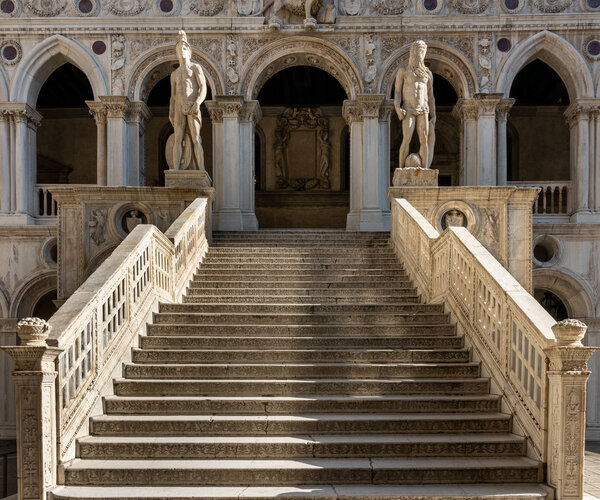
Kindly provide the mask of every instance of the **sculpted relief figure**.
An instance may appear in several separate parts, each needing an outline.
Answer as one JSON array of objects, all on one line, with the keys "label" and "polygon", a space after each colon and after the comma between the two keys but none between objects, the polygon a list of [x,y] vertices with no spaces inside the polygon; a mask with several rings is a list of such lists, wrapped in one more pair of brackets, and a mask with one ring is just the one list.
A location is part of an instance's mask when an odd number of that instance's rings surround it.
[{"label": "sculpted relief figure", "polygon": [[200,106],[205,99],[207,91],[206,80],[201,66],[191,62],[191,50],[185,31],[179,31],[179,40],[176,45],[176,51],[180,66],[170,75],[171,95],[169,111],[169,119],[174,129],[174,133],[167,143],[167,159],[171,159],[170,168],[176,170],[196,170],[205,171],[203,150],[200,136],[201,126],[201,115]]},{"label": "sculpted relief figure", "polygon": [[[403,138],[399,153],[399,168],[408,167],[419,167],[428,169],[432,161],[435,138],[434,130],[436,118],[433,91],[433,75],[424,63],[427,47],[424,41],[416,41],[411,45],[408,66],[399,70],[396,76],[394,105],[398,116],[402,123]],[[409,145],[416,126],[420,146],[419,155],[409,155]]]},{"label": "sculpted relief figure", "polygon": [[277,30],[282,26],[282,21],[279,16],[283,11],[288,18],[290,14],[304,17],[304,27],[308,30],[316,29],[317,23],[331,24],[335,22],[335,13],[336,11],[335,0],[267,0],[262,9],[255,14],[252,14],[256,16],[263,15],[269,7],[273,6],[269,22],[269,27],[273,30]]}]

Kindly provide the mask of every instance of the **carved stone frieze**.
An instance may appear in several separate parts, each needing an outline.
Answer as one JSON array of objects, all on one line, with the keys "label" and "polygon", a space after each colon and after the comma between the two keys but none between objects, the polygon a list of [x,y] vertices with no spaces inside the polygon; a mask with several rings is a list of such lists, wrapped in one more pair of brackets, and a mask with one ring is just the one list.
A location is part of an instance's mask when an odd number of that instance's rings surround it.
[{"label": "carved stone frieze", "polygon": [[213,16],[219,13],[223,10],[224,6],[224,0],[192,0],[190,3],[190,10],[194,12],[200,16]]},{"label": "carved stone frieze", "polygon": [[465,14],[480,14],[486,11],[489,5],[489,0],[451,0],[450,2],[453,7],[460,13]]},{"label": "carved stone frieze", "polygon": [[48,17],[56,16],[62,12],[65,8],[67,3],[66,0],[25,0],[25,4],[28,9],[33,13],[39,16]]},{"label": "carved stone frieze", "polygon": [[107,5],[108,10],[114,14],[120,16],[132,16],[136,15],[140,13],[146,8],[146,4],[147,0],[110,0]]},{"label": "carved stone frieze", "polygon": [[532,2],[541,12],[550,13],[562,12],[568,8],[573,4],[573,0],[532,0]]},{"label": "carved stone frieze", "polygon": [[335,37],[328,39],[343,49],[345,53],[351,57],[354,61],[358,62],[360,59],[360,36],[351,36],[347,37]]},{"label": "carved stone frieze", "polygon": [[399,15],[403,13],[406,9],[408,4],[406,0],[371,0],[371,8],[377,13],[381,15]]}]

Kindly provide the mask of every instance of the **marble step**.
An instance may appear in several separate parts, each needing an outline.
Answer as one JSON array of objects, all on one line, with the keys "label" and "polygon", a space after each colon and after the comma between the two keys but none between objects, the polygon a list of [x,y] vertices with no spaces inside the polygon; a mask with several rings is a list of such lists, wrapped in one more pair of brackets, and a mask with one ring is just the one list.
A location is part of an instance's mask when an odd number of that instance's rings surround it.
[{"label": "marble step", "polygon": [[[398,337],[402,336],[415,337],[421,337],[456,336],[456,325],[448,323],[431,323],[429,324],[368,325],[248,325],[232,324],[214,325],[180,324],[175,325],[165,324],[147,324],[147,336],[186,336],[190,337],[215,336],[291,337],[366,337],[370,339],[377,339],[381,337]],[[336,342],[342,342],[339,338]]]},{"label": "marble step", "polygon": [[244,362],[243,355],[239,355],[237,363],[157,364],[147,364],[127,363],[122,366],[125,379],[184,379],[188,381],[199,379],[219,379],[224,380],[246,378],[269,380],[274,379],[342,379],[387,379],[407,378],[480,377],[480,367],[478,363],[390,363],[386,364],[364,363],[312,363],[308,364],[290,363],[277,364],[273,363],[251,364]]},{"label": "marble step", "polygon": [[354,314],[341,312],[337,313],[258,313],[249,312],[234,312],[190,313],[169,313],[163,312],[154,314],[153,320],[155,324],[269,324],[283,325],[292,324],[298,325],[303,324],[315,324],[356,325],[369,324],[382,325],[448,323],[449,319],[447,313],[383,313],[377,312],[367,313],[361,312]]},{"label": "marble step", "polygon": [[276,240],[267,241],[263,240],[252,241],[248,240],[228,240],[214,239],[211,244],[211,248],[219,248],[223,247],[232,248],[240,248],[247,251],[257,248],[276,248],[284,251],[287,249],[320,249],[324,248],[329,249],[345,248],[360,249],[382,248],[389,249],[389,240],[385,239],[371,241],[367,240],[357,242],[347,241],[317,240],[305,240],[301,241],[287,240],[280,241]]},{"label": "marble step", "polygon": [[[214,349],[218,350],[229,349],[296,349],[361,348],[370,349],[374,348],[393,349],[450,349],[463,347],[463,338],[454,336],[433,336],[429,337],[421,336],[411,337],[407,336],[371,338],[365,337],[338,337],[334,336],[320,337],[299,337],[285,336],[277,337],[273,336],[265,337],[237,336],[204,336],[190,337],[174,336],[156,336],[140,337],[140,347],[144,349]],[[175,333],[178,329],[178,325],[170,325]],[[181,336],[183,331],[179,330]]]},{"label": "marble step", "polygon": [[336,256],[329,257],[325,256],[316,257],[311,255],[299,256],[260,256],[253,253],[247,256],[237,254],[228,256],[216,255],[209,253],[202,264],[238,265],[249,264],[261,264],[265,265],[270,264],[284,264],[298,265],[296,264],[324,265],[343,264],[350,268],[356,265],[362,267],[365,265],[391,265],[402,270],[403,268],[394,255],[385,256],[371,255],[366,254],[359,257],[353,254],[344,257]]},{"label": "marble step", "polygon": [[114,415],[133,414],[156,415],[197,415],[206,414],[235,415],[246,414],[271,415],[313,413],[343,413],[347,412],[358,413],[404,413],[435,412],[439,413],[482,412],[500,412],[501,396],[484,394],[480,395],[353,395],[345,396],[341,395],[287,396],[247,396],[155,397],[151,396],[141,397],[104,396],[104,408],[106,413]]},{"label": "marble step", "polygon": [[463,434],[393,434],[375,435],[371,434],[347,435],[252,436],[152,437],[124,437],[90,436],[77,440],[77,456],[81,458],[114,460],[127,459],[189,459],[216,458],[220,459],[253,458],[294,458],[298,459],[315,458],[390,457],[454,457],[519,456],[525,453],[526,439],[509,433],[467,433]]},{"label": "marble step", "polygon": [[205,304],[218,302],[222,304],[240,304],[244,303],[267,304],[354,304],[358,301],[365,304],[374,303],[381,304],[416,303],[420,303],[420,296],[413,290],[408,290],[403,293],[392,295],[380,295],[368,297],[355,295],[347,297],[343,297],[332,295],[316,296],[318,295],[287,295],[281,294],[277,295],[273,295],[271,290],[263,289],[263,292],[256,292],[255,294],[237,295],[233,292],[228,292],[232,295],[223,295],[202,293],[204,289],[191,289],[192,293],[188,292],[182,299],[183,304]]},{"label": "marble step", "polygon": [[218,247],[211,246],[208,250],[207,256],[242,257],[248,255],[274,257],[309,257],[314,258],[349,257],[354,258],[358,256],[373,257],[397,258],[394,250],[390,247],[384,247],[362,248],[358,247],[310,248],[304,248],[300,247],[294,248],[245,247],[228,247],[224,246]]},{"label": "marble step", "polygon": [[354,363],[359,366],[363,363],[447,363],[468,362],[470,357],[468,349],[428,350],[360,349],[337,349],[301,350],[297,349],[283,350],[261,349],[247,350],[156,350],[133,348],[132,353],[132,362],[137,363],[170,363],[175,364],[198,363],[229,363],[242,361],[246,363],[297,363],[304,362],[317,363],[321,362]]},{"label": "marble step", "polygon": [[322,435],[337,434],[363,434],[466,433],[505,433],[511,431],[511,416],[501,413],[441,413],[406,413],[402,414],[386,413],[337,413],[282,415],[179,415],[168,416],[148,415],[104,415],[90,418],[90,434],[97,436],[240,436],[282,436],[300,434],[315,434]]},{"label": "marble step", "polygon": [[213,296],[217,297],[230,296],[268,297],[272,296],[295,297],[314,297],[318,299],[329,297],[336,299],[363,299],[370,300],[382,297],[397,297],[399,298],[417,296],[416,287],[389,288],[385,287],[375,288],[347,288],[342,291],[332,288],[326,288],[323,282],[320,286],[301,288],[271,288],[267,287],[261,288],[230,288],[228,289],[213,287],[194,288],[190,287],[187,290],[187,296]]},{"label": "marble step", "polygon": [[217,395],[288,395],[341,394],[363,395],[374,394],[483,394],[489,391],[489,379],[472,377],[450,377],[444,378],[350,379],[321,378],[317,379],[234,379],[197,379],[193,380],[175,379],[130,379],[118,378],[113,380],[115,394],[125,396],[140,395],[138,396]]},{"label": "marble step", "polygon": [[292,264],[288,263],[284,264],[272,264],[267,262],[259,263],[242,263],[238,264],[216,263],[208,263],[202,263],[195,276],[197,277],[224,271],[236,272],[251,275],[260,272],[267,271],[271,274],[292,276],[301,273],[325,277],[329,275],[335,276],[340,275],[382,275],[404,277],[408,275],[396,264],[384,265],[386,264],[374,264],[366,263],[353,265],[341,264],[316,264],[304,263]]},{"label": "marble step", "polygon": [[397,303],[391,304],[367,304],[356,302],[349,304],[259,304],[254,303],[224,304],[217,302],[217,303],[196,304],[192,303],[180,304],[159,303],[159,314],[175,313],[190,314],[219,314],[234,313],[241,314],[245,313],[254,315],[261,314],[277,315],[281,314],[288,315],[296,314],[303,315],[307,314],[316,315],[349,315],[351,312],[353,316],[362,314],[369,315],[375,314],[380,315],[391,313],[395,315],[417,315],[444,314],[444,304]]},{"label": "marble step", "polygon": [[406,277],[396,277],[392,279],[388,277],[378,277],[342,275],[334,277],[313,276],[304,274],[305,275],[283,276],[272,275],[254,276],[239,276],[232,275],[212,276],[206,276],[201,280],[199,276],[188,283],[188,289],[201,288],[222,288],[237,289],[260,288],[276,288],[325,289],[340,290],[340,294],[347,289],[357,289],[368,290],[372,288],[403,289],[414,289],[413,282]]},{"label": "marble step", "polygon": [[279,486],[199,486],[185,487],[101,486],[97,487],[75,486],[60,486],[49,492],[49,500],[128,500],[132,499],[147,500],[162,500],[166,498],[173,500],[267,500],[271,499],[284,500],[420,500],[424,498],[431,500],[486,500],[491,499],[514,500],[553,500],[554,496],[551,488],[536,483],[518,483],[484,484],[473,484],[385,485],[362,485],[352,484]]},{"label": "marble step", "polygon": [[138,485],[142,486],[157,485],[217,485],[240,484],[262,485],[325,484],[336,482],[364,484],[400,483],[419,484],[442,482],[468,483],[473,482],[486,482],[493,483],[505,481],[534,482],[542,481],[542,464],[526,457],[430,458],[414,457],[401,459],[378,458],[344,459],[267,460],[210,460],[157,460],[153,461],[139,460],[74,460],[65,471],[65,484],[70,485]]}]

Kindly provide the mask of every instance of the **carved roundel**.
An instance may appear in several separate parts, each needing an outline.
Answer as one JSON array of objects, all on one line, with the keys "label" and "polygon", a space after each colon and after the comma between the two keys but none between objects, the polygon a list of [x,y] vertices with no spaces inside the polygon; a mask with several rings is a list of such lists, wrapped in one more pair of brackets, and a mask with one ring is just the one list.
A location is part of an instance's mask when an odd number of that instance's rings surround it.
[{"label": "carved roundel", "polygon": [[109,0],[108,7],[109,11],[116,15],[123,16],[133,16],[138,14],[143,11],[146,7],[146,0]]},{"label": "carved roundel", "polygon": [[219,13],[223,10],[224,6],[224,0],[193,0],[190,4],[190,9],[194,12],[200,16],[213,16]]},{"label": "carved roundel", "polygon": [[581,0],[582,8],[589,11],[600,12],[600,0]]},{"label": "carved roundel", "polygon": [[26,0],[25,4],[30,11],[38,16],[49,17],[58,15],[59,13],[63,11],[66,5],[66,0]]},{"label": "carved roundel", "polygon": [[435,14],[439,13],[442,8],[444,4],[444,0],[419,0],[417,4],[420,13],[425,14]]},{"label": "carved roundel", "polygon": [[573,0],[532,0],[536,7],[542,12],[549,13],[553,13],[560,12],[565,10],[573,4]]},{"label": "carved roundel", "polygon": [[511,13],[515,13],[520,12],[523,8],[525,4],[525,0],[500,0],[499,4],[501,8],[504,12]]},{"label": "carved roundel", "polygon": [[0,15],[3,17],[17,17],[21,14],[22,10],[22,4],[20,0],[0,0]]},{"label": "carved roundel", "polygon": [[156,15],[166,17],[175,15],[179,13],[181,6],[179,0],[153,0],[153,10]]},{"label": "carved roundel", "polygon": [[588,38],[583,45],[583,52],[587,58],[592,60],[596,60],[600,59],[600,38]]},{"label": "carved roundel", "polygon": [[77,16],[89,17],[97,15],[99,8],[99,3],[95,0],[73,0],[73,9]]},{"label": "carved roundel", "polygon": [[372,0],[372,7],[374,11],[381,15],[398,15],[402,14],[407,7],[407,0]]},{"label": "carved roundel", "polygon": [[477,217],[472,207],[467,203],[459,201],[451,201],[443,204],[436,209],[434,218],[435,224],[440,232],[442,232],[448,227],[464,227],[473,232],[477,224]]},{"label": "carved roundel", "polygon": [[0,59],[4,64],[8,65],[12,65],[17,64],[20,60],[22,56],[22,51],[20,45],[17,41],[12,40],[8,40],[3,42],[0,46]]},{"label": "carved roundel", "polygon": [[114,226],[119,234],[123,237],[125,237],[138,225],[152,223],[151,210],[146,205],[139,203],[132,202],[123,204],[115,211],[113,220]]},{"label": "carved roundel", "polygon": [[489,0],[452,0],[451,3],[455,9],[459,12],[463,14],[479,14],[483,13],[487,9],[489,4]]}]

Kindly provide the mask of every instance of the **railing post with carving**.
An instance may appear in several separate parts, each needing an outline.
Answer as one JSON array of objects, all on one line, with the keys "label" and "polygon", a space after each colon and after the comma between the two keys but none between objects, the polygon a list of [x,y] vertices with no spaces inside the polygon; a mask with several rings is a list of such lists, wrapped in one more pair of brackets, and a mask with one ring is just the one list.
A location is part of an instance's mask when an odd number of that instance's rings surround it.
[{"label": "railing post with carving", "polygon": [[556,499],[581,499],[583,495],[583,473],[585,428],[586,382],[590,374],[587,368],[587,362],[597,348],[584,347],[581,342],[587,329],[585,324],[577,320],[567,319],[556,324],[552,328],[558,343],[545,351],[550,360],[548,375],[549,390],[548,411],[548,481],[556,490]]},{"label": "railing post with carving", "polygon": [[16,392],[17,418],[18,500],[45,500],[47,492],[56,485],[57,458],[56,447],[56,410],[55,381],[57,374],[55,370],[55,360],[61,350],[48,347],[46,342],[51,326],[40,318],[25,318],[18,323],[17,331],[21,341],[21,346],[0,347],[13,358],[15,365],[13,375]]}]

